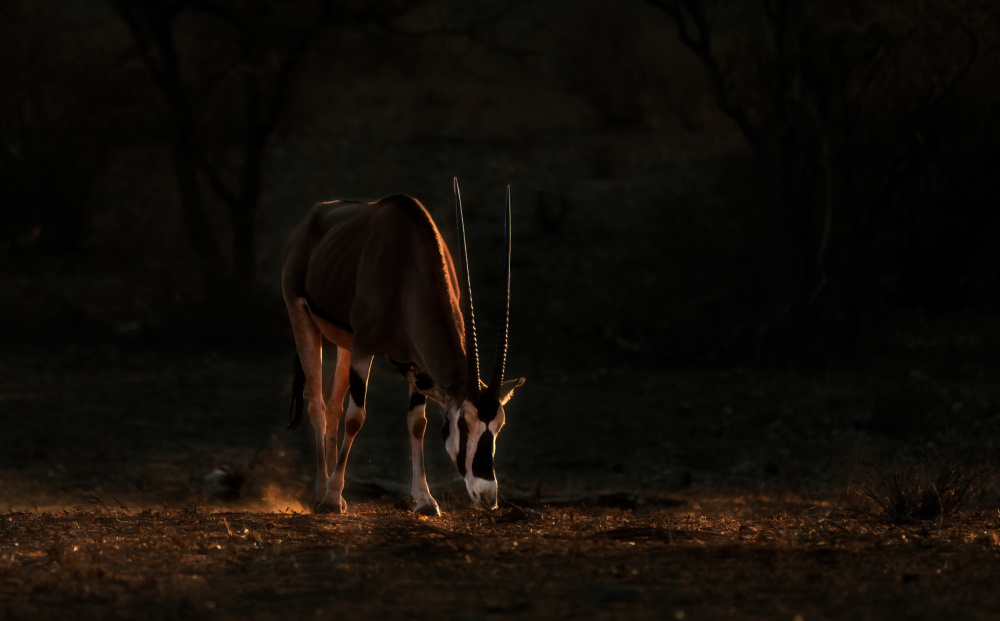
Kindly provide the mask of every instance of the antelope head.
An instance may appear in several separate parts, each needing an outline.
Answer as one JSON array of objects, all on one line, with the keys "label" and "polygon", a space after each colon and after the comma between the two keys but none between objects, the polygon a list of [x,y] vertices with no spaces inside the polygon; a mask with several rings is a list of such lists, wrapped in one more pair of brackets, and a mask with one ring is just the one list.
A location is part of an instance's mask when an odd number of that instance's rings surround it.
[{"label": "antelope head", "polygon": [[495,352],[493,372],[489,382],[485,383],[480,379],[478,350],[469,271],[464,222],[457,177],[454,181],[459,249],[459,276],[466,356],[465,384],[461,393],[449,399],[445,407],[445,424],[443,432],[446,449],[464,479],[469,494],[476,507],[493,510],[497,505],[497,482],[494,470],[494,459],[496,438],[505,423],[504,405],[511,397],[515,388],[523,384],[525,377],[504,381],[504,370],[507,353],[510,281],[511,220],[510,189],[508,185],[505,224],[504,273],[502,296],[502,306]]}]

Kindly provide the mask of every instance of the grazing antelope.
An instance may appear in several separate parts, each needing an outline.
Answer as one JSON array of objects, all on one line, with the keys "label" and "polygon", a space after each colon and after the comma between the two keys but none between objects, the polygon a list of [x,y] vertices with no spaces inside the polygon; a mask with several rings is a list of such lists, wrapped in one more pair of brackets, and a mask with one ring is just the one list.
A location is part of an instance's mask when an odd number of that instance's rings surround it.
[{"label": "grazing antelope", "polygon": [[[348,507],[342,497],[346,464],[352,443],[365,419],[365,398],[370,367],[376,353],[389,357],[410,383],[407,422],[411,440],[412,493],[419,514],[438,515],[440,510],[428,487],[424,470],[423,439],[426,426],[425,405],[428,397],[442,404],[445,418],[444,436],[446,450],[462,475],[474,505],[491,510],[497,505],[497,483],[494,471],[495,438],[505,423],[504,405],[525,379],[503,381],[507,347],[510,264],[510,191],[507,187],[502,314],[492,376],[488,384],[481,382],[461,199],[456,177],[454,181],[460,266],[458,279],[450,253],[429,213],[415,198],[397,194],[372,203],[335,201],[319,204],[289,238],[282,273],[282,290],[293,330],[297,353],[290,430],[299,424],[306,394],[308,415],[315,433],[317,467],[315,511],[341,513]],[[322,336],[337,347],[334,379],[325,401],[322,392]],[[346,396],[348,400],[343,444],[338,453],[337,436]]]}]

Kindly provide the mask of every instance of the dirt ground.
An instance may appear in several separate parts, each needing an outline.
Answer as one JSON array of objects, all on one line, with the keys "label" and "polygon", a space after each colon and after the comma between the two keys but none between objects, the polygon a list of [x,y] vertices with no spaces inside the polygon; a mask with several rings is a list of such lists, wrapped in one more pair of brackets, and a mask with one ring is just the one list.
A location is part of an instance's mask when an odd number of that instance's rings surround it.
[{"label": "dirt ground", "polygon": [[[429,478],[445,515],[428,519],[407,513],[406,384],[381,363],[373,371],[368,420],[351,453],[348,516],[311,515],[311,430],[285,433],[290,366],[286,355],[188,352],[69,345],[42,351],[23,347],[0,355],[0,403],[6,428],[0,441],[0,619],[73,618],[430,618],[463,619],[516,618],[987,619],[1000,613],[995,577],[1000,569],[1000,518],[992,482],[981,498],[943,519],[894,526],[861,497],[858,490],[875,465],[933,442],[935,452],[968,457],[994,454],[1000,434],[999,389],[994,368],[935,365],[934,356],[912,351],[908,367],[826,372],[758,370],[604,370],[582,382],[528,368],[529,381],[512,400],[496,459],[504,504],[492,515],[472,509],[435,432],[426,437]],[[515,357],[509,368],[530,366]]]},{"label": "dirt ground", "polygon": [[125,509],[107,506],[62,512],[18,512],[4,515],[2,592],[5,618],[49,618],[73,611],[74,618],[449,618],[634,618],[869,619],[994,618],[1000,609],[994,578],[999,564],[996,514],[972,513],[942,526],[893,528],[830,506],[723,494],[711,499],[684,493],[682,508],[629,511],[581,507],[545,509],[527,518],[504,519],[461,508],[435,520],[404,514],[381,502],[356,502],[353,514],[335,518],[286,512],[236,511],[210,512],[204,509]]}]

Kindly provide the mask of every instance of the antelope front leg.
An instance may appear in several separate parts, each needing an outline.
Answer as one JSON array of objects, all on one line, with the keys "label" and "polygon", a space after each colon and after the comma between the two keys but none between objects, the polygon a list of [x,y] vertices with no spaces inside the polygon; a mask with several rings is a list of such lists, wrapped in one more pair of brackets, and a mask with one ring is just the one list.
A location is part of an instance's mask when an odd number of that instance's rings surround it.
[{"label": "antelope front leg", "polygon": [[293,331],[298,357],[296,373],[303,376],[306,395],[308,416],[314,432],[316,461],[316,503],[322,498],[326,488],[329,475],[326,452],[327,437],[332,433],[335,445],[337,434],[336,424],[331,431],[327,425],[327,407],[324,401],[322,391],[322,342],[319,329],[312,320],[306,301],[302,298],[285,299]]},{"label": "antelope front leg", "polygon": [[426,397],[411,386],[410,391],[409,409],[407,415],[407,422],[411,444],[412,477],[411,494],[416,503],[415,512],[422,515],[436,516],[441,514],[438,505],[430,493],[426,479],[423,450],[423,441],[427,422],[425,413]]},{"label": "antelope front leg", "polygon": [[324,498],[314,510],[319,513],[345,513],[348,505],[342,496],[345,483],[346,464],[354,438],[362,427],[365,419],[365,398],[368,378],[372,361],[372,356],[357,358],[352,355],[350,359],[349,374],[349,401],[345,419],[345,433],[343,442],[334,471],[327,482]]}]

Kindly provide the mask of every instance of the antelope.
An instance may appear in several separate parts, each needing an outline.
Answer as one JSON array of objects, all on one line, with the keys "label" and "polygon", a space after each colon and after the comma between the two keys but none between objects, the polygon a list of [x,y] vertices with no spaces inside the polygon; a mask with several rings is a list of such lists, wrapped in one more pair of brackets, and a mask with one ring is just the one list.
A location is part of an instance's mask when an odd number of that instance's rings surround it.
[{"label": "antelope", "polygon": [[[291,324],[297,353],[289,429],[298,427],[305,402],[314,433],[316,454],[315,513],[344,513],[348,507],[342,495],[350,446],[366,419],[365,400],[370,369],[375,355],[385,355],[410,382],[407,422],[411,443],[412,482],[411,493],[418,515],[439,515],[441,510],[429,490],[424,469],[423,438],[427,423],[425,408],[427,397],[442,405],[445,421],[443,432],[446,451],[458,468],[474,506],[483,509],[496,509],[498,492],[494,468],[495,440],[505,423],[504,406],[526,378],[503,381],[508,339],[510,272],[510,186],[507,190],[502,307],[492,376],[487,384],[481,380],[463,214],[457,177],[453,180],[456,208],[459,267],[458,276],[451,255],[429,213],[420,202],[406,195],[393,195],[374,202],[320,202],[292,234],[286,248],[282,274],[282,291]],[[326,399],[322,393],[322,336],[336,348],[335,373]],[[347,398],[343,443],[338,452],[338,430]]]}]

